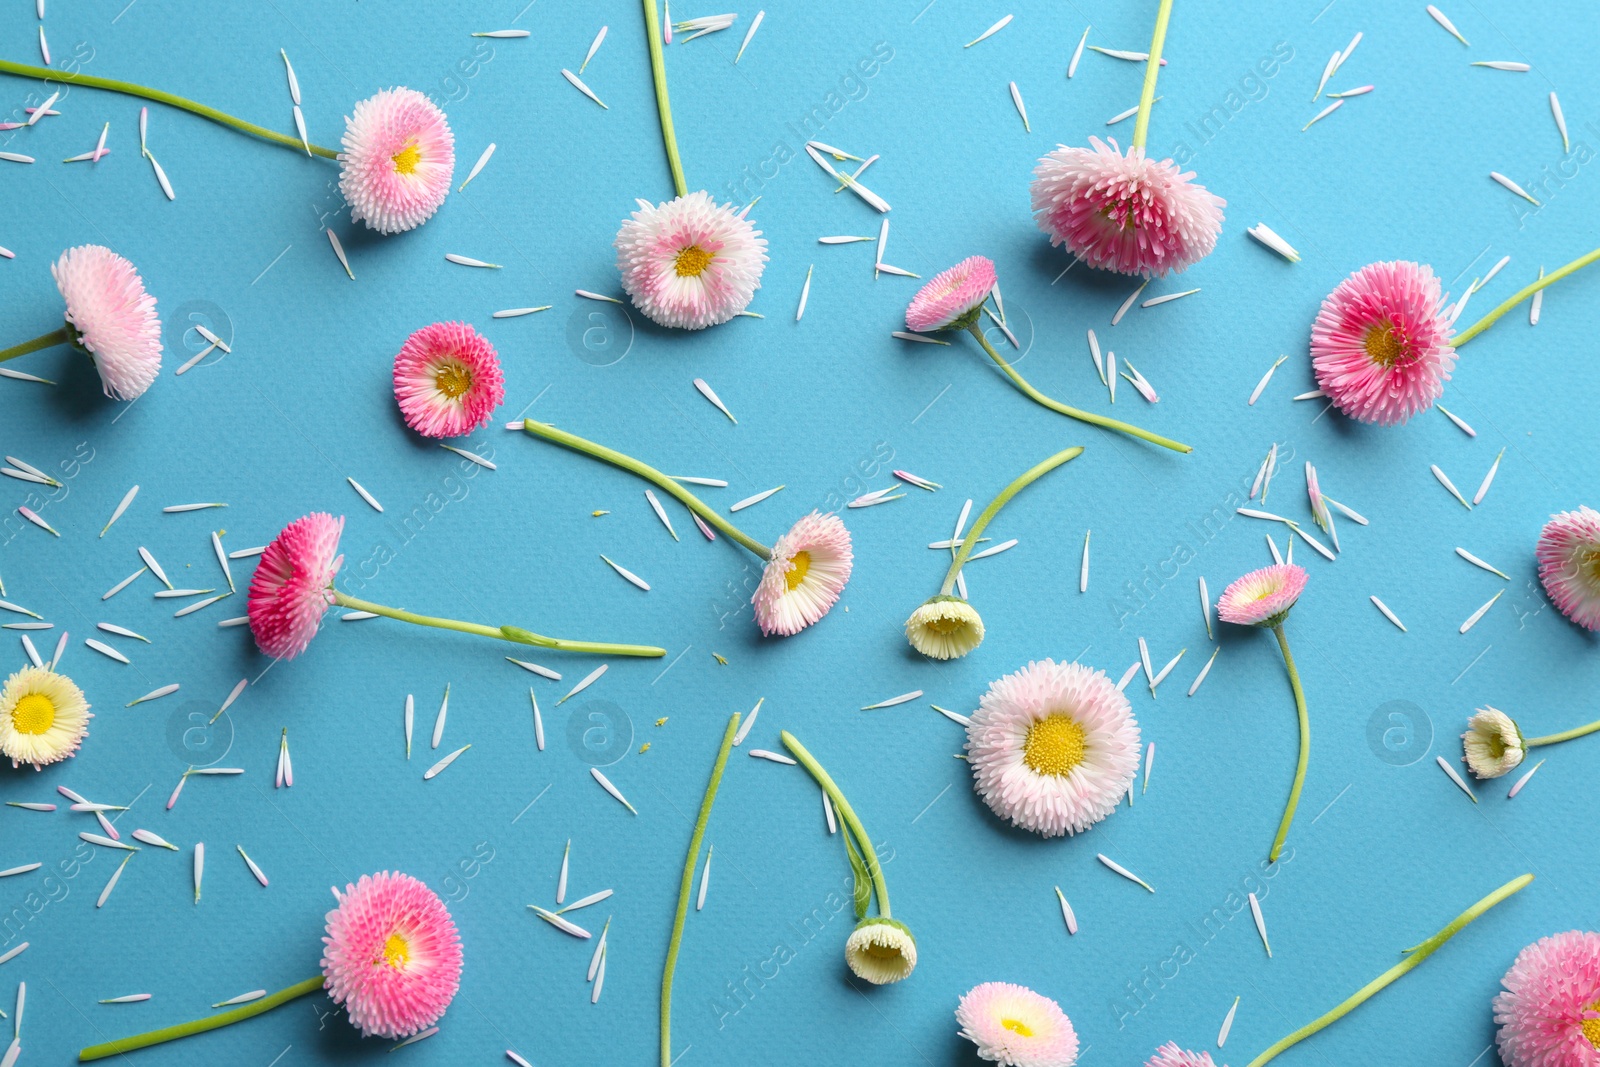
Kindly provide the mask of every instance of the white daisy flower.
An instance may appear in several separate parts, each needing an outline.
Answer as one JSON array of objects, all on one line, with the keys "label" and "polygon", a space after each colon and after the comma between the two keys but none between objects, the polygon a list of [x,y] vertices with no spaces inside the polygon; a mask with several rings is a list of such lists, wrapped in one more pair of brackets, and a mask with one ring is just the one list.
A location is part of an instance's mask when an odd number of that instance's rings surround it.
[{"label": "white daisy flower", "polygon": [[0,753],[11,759],[14,767],[25,763],[32,764],[36,770],[74,755],[86,733],[90,707],[81,690],[67,677],[39,667],[27,667],[11,675],[0,690]]},{"label": "white daisy flower", "polygon": [[698,191],[655,206],[640,199],[638,211],[622,224],[615,241],[621,283],[637,308],[651,320],[663,326],[694,330],[727,322],[749,306],[767,262],[765,238],[731,205],[717,205],[706,191]]}]

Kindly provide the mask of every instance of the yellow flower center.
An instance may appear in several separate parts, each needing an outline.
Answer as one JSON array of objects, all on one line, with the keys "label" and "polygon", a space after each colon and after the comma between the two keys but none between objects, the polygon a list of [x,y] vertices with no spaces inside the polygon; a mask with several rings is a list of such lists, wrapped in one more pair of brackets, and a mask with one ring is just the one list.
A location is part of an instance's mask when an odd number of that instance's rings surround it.
[{"label": "yellow flower center", "polygon": [[675,262],[675,272],[680,277],[695,277],[703,273],[710,265],[714,259],[714,255],[697,244],[691,244],[678,253]]},{"label": "yellow flower center", "polygon": [[397,969],[405,967],[410,960],[409,944],[405,938],[398,933],[392,933],[386,940],[382,950],[382,962],[386,965]]},{"label": "yellow flower center", "polygon": [[[1600,1049],[1600,1018],[1591,1017],[1583,1020],[1581,1024],[1581,1032],[1594,1048]],[[1589,1012],[1595,1012],[1600,1011],[1600,1001],[1597,1001],[1584,1009]]]},{"label": "yellow flower center", "polygon": [[945,636],[964,630],[968,624],[966,620],[956,615],[942,616],[925,623],[927,628],[938,635]]},{"label": "yellow flower center", "polygon": [[473,378],[471,370],[464,365],[456,362],[449,362],[440,367],[435,376],[435,386],[446,397],[453,400],[467,393],[472,386]]},{"label": "yellow flower center", "polygon": [[56,708],[47,696],[36,693],[28,693],[22,697],[13,709],[11,715],[13,728],[19,733],[33,735],[43,734],[53,725],[56,715]]},{"label": "yellow flower center", "polygon": [[410,142],[397,154],[391,157],[396,173],[407,175],[414,174],[421,159],[421,154],[416,142]]},{"label": "yellow flower center", "polygon": [[863,953],[874,960],[887,961],[897,960],[901,958],[901,952],[896,945],[871,942],[865,948]]},{"label": "yellow flower center", "polygon": [[1027,767],[1041,775],[1059,777],[1067,774],[1085,759],[1085,730],[1077,721],[1063,713],[1055,712],[1029,726],[1023,748],[1023,761]]},{"label": "yellow flower center", "polygon": [[811,557],[808,551],[803,550],[796,553],[792,559],[790,568],[785,577],[787,589],[792,592],[803,582],[810,568],[811,562]]},{"label": "yellow flower center", "polygon": [[1025,1023],[1021,1020],[1009,1018],[1003,1018],[1000,1023],[1004,1028],[1025,1038],[1034,1036],[1032,1029]]},{"label": "yellow flower center", "polygon": [[1596,584],[1600,584],[1600,547],[1586,549],[1578,556],[1578,569],[1587,576],[1590,581]]},{"label": "yellow flower center", "polygon": [[1364,348],[1373,362],[1385,367],[1390,367],[1401,361],[1405,354],[1405,346],[1403,341],[1397,334],[1391,321],[1386,319],[1368,330],[1363,342]]}]

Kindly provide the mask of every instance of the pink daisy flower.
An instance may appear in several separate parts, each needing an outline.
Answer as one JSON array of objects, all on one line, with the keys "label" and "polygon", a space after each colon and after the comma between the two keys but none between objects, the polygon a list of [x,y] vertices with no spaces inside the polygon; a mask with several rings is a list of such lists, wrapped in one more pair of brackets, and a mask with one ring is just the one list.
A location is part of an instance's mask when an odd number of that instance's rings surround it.
[{"label": "pink daisy flower", "polygon": [[1412,415],[1430,408],[1441,394],[1456,360],[1451,328],[1443,312],[1440,281],[1427,266],[1403,261],[1373,263],[1351,274],[1324,301],[1313,326],[1310,345],[1313,367],[1319,387],[1344,414],[1359,421],[1387,426],[1406,422]]},{"label": "pink daisy flower", "polygon": [[1228,586],[1217,603],[1218,617],[1229,623],[1262,627],[1274,627],[1282,622],[1303,592],[1308,579],[1307,572],[1296,564],[1281,564],[1267,567],[1248,573]]},{"label": "pink daisy flower", "polygon": [[1077,1060],[1079,1041],[1070,1020],[1055,1001],[1020,985],[1000,982],[989,982],[978,985],[962,997],[954,1015],[961,1027],[958,1035],[976,1044],[979,1058],[1010,1067],[1071,1067]]},{"label": "pink daisy flower", "polygon": [[97,368],[106,396],[121,400],[137,400],[155,380],[161,366],[161,325],[155,311],[156,299],[148,294],[140,277],[130,261],[101,246],[85,245],[66,250],[50,269],[66,305],[65,319],[77,334],[74,344],[87,351]]},{"label": "pink daisy flower", "polygon": [[1537,547],[1540,576],[1548,595],[1562,613],[1574,622],[1590,630],[1600,630],[1600,513],[1585,506],[1575,511],[1556,514],[1542,530]]},{"label": "pink daisy flower", "polygon": [[304,651],[317,632],[323,615],[333,602],[332,583],[344,558],[337,554],[344,520],[324,513],[313,513],[290,523],[264,550],[253,575],[248,595],[249,626],[260,650],[275,659],[291,659]]},{"label": "pink daisy flower", "polygon": [[1504,990],[1495,997],[1493,1007],[1499,1053],[1507,1067],[1600,1067],[1600,933],[1571,931],[1544,938],[1524,948],[1501,980]]},{"label": "pink daisy flower", "polygon": [[419,329],[408,338],[395,359],[393,379],[396,399],[408,426],[424,436],[435,438],[465,436],[487,423],[493,411],[504,399],[503,376],[494,346],[469,325],[457,322],[440,322]]},{"label": "pink daisy flower", "polygon": [[1159,1048],[1151,1059],[1146,1062],[1145,1067],[1215,1067],[1214,1062],[1207,1052],[1197,1053],[1181,1049],[1174,1042],[1169,1042]]},{"label": "pink daisy flower", "polygon": [[444,113],[422,93],[406,88],[386,89],[356,104],[342,139],[340,191],[350,205],[352,221],[362,221],[377,233],[392,234],[409,231],[431,218],[448,195],[454,164],[453,137]]},{"label": "pink daisy flower", "polygon": [[983,304],[987,300],[997,281],[995,268],[992,261],[982,256],[972,256],[937,275],[918,291],[907,308],[906,321],[909,331],[930,332],[965,328],[975,321]]},{"label": "pink daisy flower", "polygon": [[732,205],[717,205],[706,191],[698,191],[655,206],[640,199],[638,209],[623,223],[614,242],[622,285],[636,307],[651,320],[663,326],[695,330],[726,322],[748,307],[765,268],[767,242]]},{"label": "pink daisy flower", "polygon": [[379,872],[346,887],[337,908],[326,915],[325,951],[321,963],[330,999],[345,1006],[351,1022],[366,1035],[399,1040],[433,1025],[445,1012],[459,988],[463,957],[457,930],[444,903],[424,883],[403,873]]},{"label": "pink daisy flower", "polygon": [[849,579],[853,561],[850,534],[841,520],[831,513],[824,515],[814,511],[801,519],[775,543],[758,588],[752,598],[756,619],[764,635],[791,635],[821,619],[838,600]]},{"label": "pink daisy flower", "polygon": [[1064,245],[1073,255],[1091,266],[1139,276],[1163,276],[1172,271],[1181,271],[1211,253],[1220,233],[1226,202],[1192,181],[1194,173],[1182,173],[1170,159],[1159,162],[1148,159],[1143,148],[1133,147],[1124,156],[1113,139],[1109,145],[1092,136],[1089,149],[1062,145],[1038,161],[1031,186],[1032,206],[1037,224],[1055,246]]}]

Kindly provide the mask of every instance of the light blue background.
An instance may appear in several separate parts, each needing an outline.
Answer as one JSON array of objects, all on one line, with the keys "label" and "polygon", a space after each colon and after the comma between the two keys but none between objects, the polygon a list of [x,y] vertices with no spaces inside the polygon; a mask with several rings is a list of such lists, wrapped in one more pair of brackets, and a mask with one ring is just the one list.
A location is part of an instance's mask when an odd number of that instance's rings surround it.
[{"label": "light blue background", "polygon": [[[774,4],[740,65],[730,63],[755,6],[729,31],[667,50],[688,182],[716,193],[766,164],[756,218],[772,255],[751,318],[695,335],[616,325],[581,340],[599,306],[572,290],[618,291],[610,241],[634,199],[669,195],[636,4],[434,5],[51,0],[46,25],[57,61],[77,54],[88,72],[156,85],[292,131],[279,47],[296,63],[313,140],[334,146],[353,102],[398,83],[444,100],[458,144],[457,185],[488,141],[500,146],[485,171],[420,231],[381,239],[333,214],[358,279],[346,280],[321,233],[338,203],[335,167],[157,106],[149,136],[179,195],[167,204],[136,148],[137,101],[73,89],[55,117],[7,142],[42,162],[2,165],[0,338],[11,344],[60,322],[47,264],[68,245],[103,242],[137,263],[168,325],[164,376],[132,407],[101,399],[89,368],[62,348],[9,365],[60,380],[55,389],[0,379],[0,446],[67,481],[42,512],[63,536],[7,528],[0,564],[10,595],[72,633],[64,662],[98,712],[81,755],[64,767],[0,775],[3,798],[44,802],[62,782],[183,846],[137,854],[104,909],[92,905],[120,856],[97,850],[10,939],[33,947],[0,969],[0,1005],[26,979],[25,1062],[65,1063],[80,1046],[206,1014],[212,1001],[314,974],[329,886],[381,868],[410,871],[449,898],[467,951],[463,986],[437,1037],[402,1052],[409,1063],[496,1064],[510,1046],[537,1064],[644,1063],[654,1057],[659,976],[690,825],[726,716],[766,700],[746,750],[793,729],[836,776],[887,853],[896,914],[918,933],[921,963],[905,984],[864,989],[842,967],[843,916],[806,945],[792,930],[848,872],[805,774],[735,753],[710,826],[716,857],[705,911],[691,914],[676,984],[674,1043],[683,1064],[975,1063],[950,1013],[978,981],[1022,982],[1057,999],[1081,1031],[1085,1065],[1138,1064],[1165,1040],[1208,1049],[1234,996],[1243,997],[1224,1059],[1237,1064],[1347,995],[1483,894],[1525,870],[1539,878],[1358,1014],[1282,1057],[1283,1064],[1495,1063],[1489,1002],[1516,951],[1540,935],[1597,924],[1592,740],[1560,747],[1516,802],[1493,782],[1472,806],[1438,769],[1473,707],[1494,703],[1540,734],[1595,718],[1596,643],[1549,607],[1536,583],[1532,544],[1549,513],[1595,503],[1596,273],[1550,289],[1536,330],[1520,308],[1468,349],[1445,398],[1478,438],[1430,412],[1400,430],[1359,427],[1291,397],[1312,387],[1305,340],[1319,301],[1349,272],[1380,257],[1431,262],[1454,292],[1511,254],[1466,318],[1597,244],[1593,14],[1584,4],[1452,3],[1467,50],[1414,3],[1176,4],[1150,143],[1191,149],[1199,179],[1229,202],[1217,253],[1145,295],[1201,286],[1201,294],[1108,323],[1131,283],[1067,266],[1030,222],[1026,185],[1034,159],[1136,102],[1142,67],[1086,52],[1073,81],[1063,73],[1085,24],[1103,47],[1145,49],[1154,2]],[[1134,711],[1158,751],[1149,792],[1079,839],[1045,841],[1001,827],[971,791],[958,729],[927,704],[971,710],[988,682],[1038,657],[1077,658],[1120,677],[1144,635],[1158,664],[1189,648],[1157,700],[1132,683]],[[503,660],[515,647],[392,624],[330,622],[305,657],[269,668],[243,629],[216,630],[243,595],[177,621],[148,578],[101,604],[147,545],[180,585],[219,585],[208,532],[246,548],[313,508],[347,514],[347,575],[384,542],[395,552],[364,595],[425,612],[670,648],[667,661],[620,661],[579,699],[554,705],[594,661],[545,655],[564,682],[538,680]],[[1235,518],[1207,541],[1194,526],[1230,507],[1274,440],[1286,451],[1268,506],[1305,520],[1302,462],[1317,463],[1324,488],[1373,520],[1343,524],[1337,565],[1300,550],[1312,582],[1290,625],[1314,720],[1314,752],[1290,859],[1263,885],[1272,961],[1241,911],[1204,945],[1192,926],[1258,873],[1287,789],[1296,744],[1291,699],[1270,637],[1232,632],[1198,696],[1182,695],[1210,652],[1195,596],[1267,561],[1263,524]],[[1083,427],[1026,402],[965,339],[946,349],[892,341],[916,281],[871,275],[872,246],[820,247],[821,234],[875,233],[879,217],[805,160],[791,124],[836,93],[822,140],[880,158],[866,180],[894,206],[887,261],[926,276],[973,252],[993,256],[1028,352],[1019,369],[1047,394],[1107,411],[1083,332],[1136,363],[1162,394],[1151,408],[1123,382],[1115,414],[1196,445],[1184,458]],[[910,470],[947,488],[846,515],[857,555],[853,582],[829,618],[791,640],[761,640],[745,605],[754,562],[668,505],[683,542],[667,538],[630,476],[500,427],[524,410],[675,472],[728,478],[714,505],[786,484],[738,519],[758,539]],[[451,317],[472,322],[500,348],[508,400],[471,445],[500,466],[463,479],[455,458],[404,430],[388,382],[393,354],[412,329]],[[1020,545],[968,573],[990,637],[964,661],[934,664],[906,649],[901,620],[936,588],[948,557],[924,548],[1028,465],[1074,442],[1087,452],[1015,500],[991,531]],[[255,1021],[134,1057],[167,1064],[377,1062],[387,1053],[310,997]],[[573,896],[615,888],[582,922],[613,920],[604,999],[588,1004],[589,949],[538,921],[571,838]],[[87,815],[0,813],[0,865],[70,860]],[[629,720],[606,772],[640,810],[632,817],[589,780],[581,732],[606,701]],[[1324,62],[1359,29],[1367,36],[1330,87],[1379,86],[1303,134]],[[123,667],[81,645],[99,620],[147,633]],[[17,0],[0,17],[6,56],[36,62],[32,6]],[[1502,446],[1506,457],[1488,500],[1469,515],[1429,475],[1437,462],[1469,496]],[[231,336],[233,355],[172,376],[199,347],[188,313]],[[1195,954],[1143,1007],[1121,998],[1182,943]],[[605,112],[564,84],[602,23],[611,33],[583,77],[610,106]],[[0,882],[0,916],[45,899],[42,872]],[[162,804],[188,761],[246,767],[244,777],[191,779],[173,812]],[[1537,213],[1486,178],[1494,168],[1530,187],[1563,168]],[[244,676],[255,681],[212,734],[183,736]],[[1243,234],[1264,220],[1305,254],[1291,266]],[[272,789],[278,734],[288,726],[297,785]],[[97,166],[54,162],[90,148],[107,119],[113,154]],[[1545,99],[1559,89],[1574,142],[1565,160]],[[191,902],[189,847],[208,844],[204,901]],[[1185,128],[1217,105],[1230,117],[1204,146]],[[406,762],[400,719],[406,693],[417,695],[417,742]],[[1243,81],[1279,43],[1294,54],[1268,81]],[[733,426],[690,388],[703,376],[740,419]],[[440,751],[426,743],[446,683],[452,708]],[[1098,851],[1142,874],[1154,897],[1101,868]],[[131,483],[139,499],[102,541],[96,533]],[[1506,569],[1509,584],[1454,557],[1458,544]],[[549,746],[535,751],[528,684],[543,705]],[[795,954],[763,986],[751,980],[782,942]],[[1077,593],[1080,544],[1094,530],[1090,591]],[[877,46],[893,52],[870,79],[844,80]],[[1290,357],[1253,409],[1245,398],[1280,353]],[[653,583],[647,595],[610,573],[603,552]],[[163,516],[162,505],[225,500],[228,510]],[[1051,886],[1075,905],[1082,931],[1066,936]],[[435,781],[420,780],[438,754],[474,746]],[[1506,594],[1468,636],[1456,627],[1498,590]],[[917,688],[927,697],[883,712],[858,708]],[[504,264],[494,273],[446,264],[446,251]],[[1411,628],[1402,635],[1366,602],[1376,592]],[[233,852],[239,843],[272,877],[262,890]],[[123,704],[169,681],[182,693],[130,709]],[[543,303],[548,313],[494,322],[492,310]],[[6,77],[6,108],[45,93]],[[386,504],[380,517],[344,484],[350,474]],[[1468,67],[1492,59],[1530,61],[1527,75]],[[960,47],[1009,11],[1013,24],[969,51]],[[511,25],[532,37],[488,42],[467,34]],[[1035,132],[1023,132],[1006,88],[1022,91]],[[1148,607],[1113,599],[1150,575]],[[416,509],[432,518],[407,540],[398,524]],[[156,994],[142,1006],[96,1004],[132,991]],[[814,264],[805,321],[792,312]],[[8,512],[30,486],[4,483]]]}]

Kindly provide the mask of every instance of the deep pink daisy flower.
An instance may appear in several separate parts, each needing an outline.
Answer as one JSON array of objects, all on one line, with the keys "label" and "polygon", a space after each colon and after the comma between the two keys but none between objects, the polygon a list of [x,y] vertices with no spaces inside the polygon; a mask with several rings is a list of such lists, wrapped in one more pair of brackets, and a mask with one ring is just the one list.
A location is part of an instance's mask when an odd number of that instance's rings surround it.
[{"label": "deep pink daisy flower", "polygon": [[445,1012],[459,988],[463,957],[457,930],[443,901],[419,880],[401,873],[380,872],[347,886],[336,909],[328,913],[322,969],[329,998],[345,1007],[351,1022],[365,1035],[399,1040],[433,1025]]},{"label": "deep pink daisy flower", "polygon": [[717,205],[707,192],[698,191],[658,205],[639,200],[639,209],[623,222],[614,242],[622,285],[636,307],[652,321],[667,327],[696,330],[726,322],[747,308],[765,270],[767,242],[744,216],[729,205]]},{"label": "deep pink daisy flower", "polygon": [[147,293],[142,280],[131,262],[102,246],[86,245],[68,249],[50,269],[66,305],[65,318],[77,334],[75,343],[88,352],[98,370],[106,396],[121,400],[137,400],[157,378],[161,363],[161,325],[155,311],[156,299]]},{"label": "deep pink daisy flower", "polygon": [[1549,596],[1561,612],[1574,622],[1590,630],[1600,630],[1600,513],[1585,506],[1575,511],[1554,515],[1542,530],[1537,547],[1540,577]]},{"label": "deep pink daisy flower", "polygon": [[850,532],[836,515],[813,512],[801,519],[776,542],[757,589],[752,598],[756,619],[764,635],[791,635],[820,620],[838,600],[849,579],[853,563]]},{"label": "deep pink daisy flower", "polygon": [[1054,245],[1064,245],[1074,256],[1091,266],[1138,276],[1161,276],[1183,270],[1211,253],[1220,234],[1226,202],[1192,181],[1194,173],[1183,173],[1170,159],[1159,162],[1148,159],[1143,148],[1133,147],[1124,156],[1113,139],[1109,145],[1092,136],[1088,149],[1062,145],[1038,161],[1031,186],[1032,207],[1037,224]]},{"label": "deep pink daisy flower", "polygon": [[1216,1067],[1208,1052],[1197,1053],[1182,1049],[1173,1042],[1169,1042],[1159,1048],[1153,1056],[1146,1062],[1145,1067]]},{"label": "deep pink daisy flower", "polygon": [[1507,1067],[1600,1067],[1600,933],[1571,931],[1540,939],[1522,950],[1501,981],[1504,989],[1493,1001],[1494,1020],[1499,1026],[1496,1038],[1500,1056]]},{"label": "deep pink daisy flower", "polygon": [[1218,616],[1223,621],[1241,625],[1272,627],[1281,623],[1304,591],[1308,578],[1307,571],[1295,564],[1280,564],[1250,572],[1230,584],[1219,599],[1217,605]]},{"label": "deep pink daisy flower", "polygon": [[1023,986],[1001,982],[987,982],[977,986],[962,996],[955,1013],[961,1028],[958,1035],[976,1044],[978,1058],[1009,1067],[1072,1067],[1078,1057],[1079,1041],[1071,1021],[1055,1001]]},{"label": "deep pink daisy flower", "polygon": [[997,279],[994,263],[984,256],[972,256],[937,275],[919,290],[908,306],[906,314],[907,329],[918,332],[932,332],[965,327],[976,320],[977,314],[995,286]]},{"label": "deep pink daisy flower", "polygon": [[255,569],[248,595],[248,615],[251,631],[261,651],[275,659],[290,659],[303,652],[317,633],[321,619],[333,601],[332,584],[343,559],[337,552],[345,519],[314,512],[289,524],[264,550]]},{"label": "deep pink daisy flower", "polygon": [[1372,263],[1350,275],[1324,300],[1313,326],[1310,345],[1314,373],[1320,388],[1342,413],[1359,421],[1387,426],[1406,422],[1411,416],[1434,406],[1456,362],[1452,331],[1443,312],[1440,281],[1428,266],[1402,261]]},{"label": "deep pink daisy flower", "polygon": [[408,426],[424,436],[436,438],[463,436],[485,425],[504,397],[503,376],[495,347],[469,325],[457,322],[440,322],[419,329],[408,338],[395,359],[393,376],[396,400]]},{"label": "deep pink daisy flower", "polygon": [[409,231],[431,218],[448,195],[454,164],[453,136],[444,113],[422,93],[406,88],[386,89],[356,104],[342,138],[340,191],[350,206],[352,221],[363,221],[370,228],[386,235]]}]

